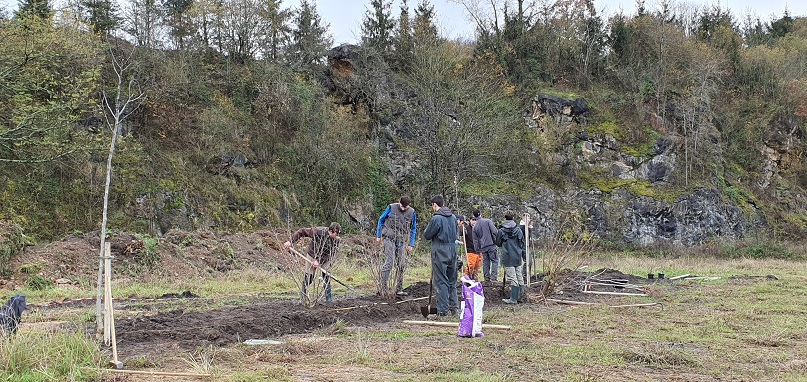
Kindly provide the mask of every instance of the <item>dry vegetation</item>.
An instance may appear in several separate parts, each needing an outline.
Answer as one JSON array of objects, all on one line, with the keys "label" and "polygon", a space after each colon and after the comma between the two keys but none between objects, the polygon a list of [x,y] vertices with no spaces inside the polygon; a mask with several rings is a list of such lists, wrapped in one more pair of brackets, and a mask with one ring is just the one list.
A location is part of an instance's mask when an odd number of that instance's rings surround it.
[{"label": "dry vegetation", "polygon": [[[807,372],[807,339],[804,285],[807,264],[797,261],[743,258],[731,260],[685,256],[656,258],[600,255],[582,260],[591,269],[619,269],[627,275],[646,275],[649,270],[665,272],[669,277],[684,274],[721,277],[717,280],[679,280],[650,283],[645,288],[650,297],[592,296],[593,305],[577,306],[538,302],[508,306],[494,303],[498,296],[489,291],[484,323],[512,325],[513,330],[486,330],[484,338],[458,338],[453,329],[407,325],[401,321],[421,319],[416,312],[374,320],[338,319],[329,326],[304,333],[280,335],[272,339],[283,342],[275,345],[205,345],[190,351],[165,349],[160,352],[123,359],[127,369],[213,374],[209,380],[224,381],[277,380],[381,381],[398,380],[427,381],[507,381],[511,380],[622,381],[647,380],[696,381],[730,380],[799,381]],[[218,292],[247,288],[227,285],[290,278],[286,271],[268,267],[233,276],[209,277],[193,291],[205,296],[203,304],[181,301],[120,305],[118,317],[147,316],[178,309],[188,313],[222,307],[245,308],[261,297],[238,298]],[[0,363],[8,363],[14,343],[36,340],[45,328],[64,328],[63,323],[84,321],[93,307],[80,308],[36,309],[27,313],[20,334],[1,348]],[[375,293],[375,283],[350,260],[340,270],[367,294]],[[416,268],[407,273],[407,284],[424,281],[428,271],[421,259],[412,261]],[[275,282],[274,293],[289,298],[296,294],[293,282]],[[648,302],[661,303],[652,307],[613,308],[608,306]],[[88,372],[60,379],[94,378]],[[164,380],[158,376],[137,376],[136,380]],[[570,299],[575,294],[569,291],[552,297]],[[0,375],[9,380],[48,380],[44,379],[18,379],[5,373]],[[342,290],[336,295],[343,299],[352,297]],[[102,372],[99,377],[111,380],[114,375]],[[530,292],[536,296],[541,289],[535,285]],[[32,304],[49,297],[32,297]],[[126,343],[120,349],[126,354]]]}]

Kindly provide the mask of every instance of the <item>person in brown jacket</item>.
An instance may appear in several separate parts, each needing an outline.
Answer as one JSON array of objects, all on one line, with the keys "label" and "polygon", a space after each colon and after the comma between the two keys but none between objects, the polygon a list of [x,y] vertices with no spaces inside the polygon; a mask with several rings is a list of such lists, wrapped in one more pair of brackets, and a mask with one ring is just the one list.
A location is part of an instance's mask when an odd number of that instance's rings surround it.
[{"label": "person in brown jacket", "polygon": [[332,222],[329,227],[322,227],[300,228],[293,234],[291,240],[284,243],[284,247],[288,249],[291,248],[292,244],[303,237],[312,238],[307,250],[307,254],[311,261],[307,263],[305,268],[302,289],[303,298],[307,295],[307,287],[313,282],[315,269],[319,268],[323,270],[323,282],[326,301],[332,301],[330,278],[325,272],[329,269],[338,249],[341,227],[340,223]]}]

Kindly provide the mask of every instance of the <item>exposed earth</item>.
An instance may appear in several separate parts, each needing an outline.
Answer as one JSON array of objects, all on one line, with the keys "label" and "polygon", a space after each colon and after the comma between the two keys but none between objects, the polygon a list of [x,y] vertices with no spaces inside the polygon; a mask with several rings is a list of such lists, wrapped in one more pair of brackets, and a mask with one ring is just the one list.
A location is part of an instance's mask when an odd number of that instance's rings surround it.
[{"label": "exposed earth", "polygon": [[[378,297],[367,287],[355,293],[339,295],[336,300],[307,308],[296,297],[281,298],[256,295],[244,296],[212,302],[186,291],[164,296],[129,296],[116,302],[116,328],[119,357],[126,360],[189,352],[210,346],[225,347],[251,339],[272,339],[326,329],[340,322],[359,327],[377,327],[404,320],[423,320],[420,307],[428,304],[427,300],[429,285],[427,280],[410,284],[406,290],[410,295],[398,300]],[[148,251],[148,243],[131,234],[117,234],[110,237],[118,282],[148,282],[150,278],[167,276],[197,278],[249,267],[272,266],[285,257],[280,252],[283,233],[268,230],[249,234],[234,234],[211,232],[170,232],[160,240],[156,249],[158,256]],[[1,288],[12,289],[34,275],[53,281],[63,288],[82,283],[94,284],[100,240],[97,234],[72,235],[58,242],[28,248],[12,262],[13,276],[2,281]],[[574,272],[571,283],[553,297],[581,301],[594,301],[602,296],[580,293],[578,286],[583,279],[616,280],[625,283],[639,285],[647,284],[648,280],[614,270],[605,269],[589,272]],[[486,288],[486,311],[504,305],[501,301],[502,286]],[[84,301],[57,302],[53,304],[35,303],[33,309],[47,310],[79,305],[91,306],[95,301],[88,299]],[[345,248],[368,246],[374,238],[349,235],[344,241]],[[531,304],[541,301],[539,281],[527,290]],[[590,285],[591,290],[618,292],[623,288],[609,285]],[[150,271],[131,276],[139,267],[148,266]],[[162,309],[159,304],[170,304],[172,309]],[[142,300],[146,297],[163,297],[155,300]],[[96,329],[89,324],[87,329],[91,334]],[[358,252],[346,250],[349,256]]]}]

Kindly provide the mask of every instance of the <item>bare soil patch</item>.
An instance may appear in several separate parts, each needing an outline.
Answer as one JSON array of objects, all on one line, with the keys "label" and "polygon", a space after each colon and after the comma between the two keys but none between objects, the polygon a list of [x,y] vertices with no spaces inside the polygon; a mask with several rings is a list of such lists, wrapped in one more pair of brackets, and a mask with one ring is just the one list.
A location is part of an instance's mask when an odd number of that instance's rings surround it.
[{"label": "bare soil patch", "polygon": [[[191,352],[208,346],[225,347],[251,339],[273,339],[285,336],[326,331],[339,321],[353,327],[377,327],[404,320],[422,320],[420,307],[429,303],[424,299],[406,301],[429,296],[428,280],[409,285],[406,291],[410,294],[403,300],[389,300],[371,294],[343,296],[334,301],[307,308],[296,298],[279,299],[262,296],[248,296],[233,304],[217,303],[215,309],[209,309],[210,300],[196,297],[188,292],[178,291],[173,295],[143,297],[175,298],[179,300],[146,302],[116,301],[116,327],[119,355],[123,360]],[[133,281],[145,282],[154,277],[171,277],[194,278],[214,276],[236,270],[276,263],[285,257],[280,244],[288,236],[288,232],[267,230],[253,233],[191,232],[171,231],[162,238],[156,248],[148,248],[148,243],[135,235],[120,233],[110,237],[116,273]],[[33,273],[51,280],[75,284],[94,280],[97,273],[97,249],[101,242],[96,232],[69,236],[61,241],[28,248],[11,262],[14,274],[4,282],[4,287],[10,289],[25,282]],[[570,283],[554,297],[579,301],[595,301],[603,297],[580,292],[579,285],[587,279],[622,280],[631,284],[646,284],[648,280],[615,270],[605,269],[592,272],[574,272]],[[501,297],[509,297],[506,287],[500,284],[486,288],[486,311],[502,305]],[[342,244],[348,248],[370,248],[374,243],[372,237],[347,236]],[[533,277],[533,286],[527,289],[531,302],[538,301],[542,275]],[[621,291],[614,286],[591,285],[590,290]],[[70,307],[95,304],[92,300],[71,302]],[[92,335],[95,325],[87,325],[87,331]],[[67,305],[57,304],[53,309],[59,309]],[[147,273],[141,269],[144,265],[149,265]],[[348,255],[362,251],[345,251]]]}]

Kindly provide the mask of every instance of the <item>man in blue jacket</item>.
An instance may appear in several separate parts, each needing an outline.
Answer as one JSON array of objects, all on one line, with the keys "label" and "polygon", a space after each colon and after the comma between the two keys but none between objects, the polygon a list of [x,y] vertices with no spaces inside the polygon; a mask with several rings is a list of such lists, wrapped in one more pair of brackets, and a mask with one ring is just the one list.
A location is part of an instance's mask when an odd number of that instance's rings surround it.
[{"label": "man in blue jacket", "polygon": [[424,232],[424,238],[431,241],[431,251],[432,271],[437,294],[437,307],[438,315],[443,317],[456,314],[458,308],[457,285],[457,219],[448,207],[444,207],[444,199],[440,194],[431,198],[432,208],[435,212]]},{"label": "man in blue jacket", "polygon": [[385,297],[388,293],[390,274],[394,268],[396,272],[395,285],[396,295],[401,296],[408,295],[403,289],[403,277],[406,266],[406,254],[412,252],[415,243],[417,228],[415,211],[410,205],[412,200],[407,196],[402,196],[398,203],[389,204],[380,217],[377,226],[377,242],[382,245],[385,255],[385,261],[380,270],[380,291]]}]

